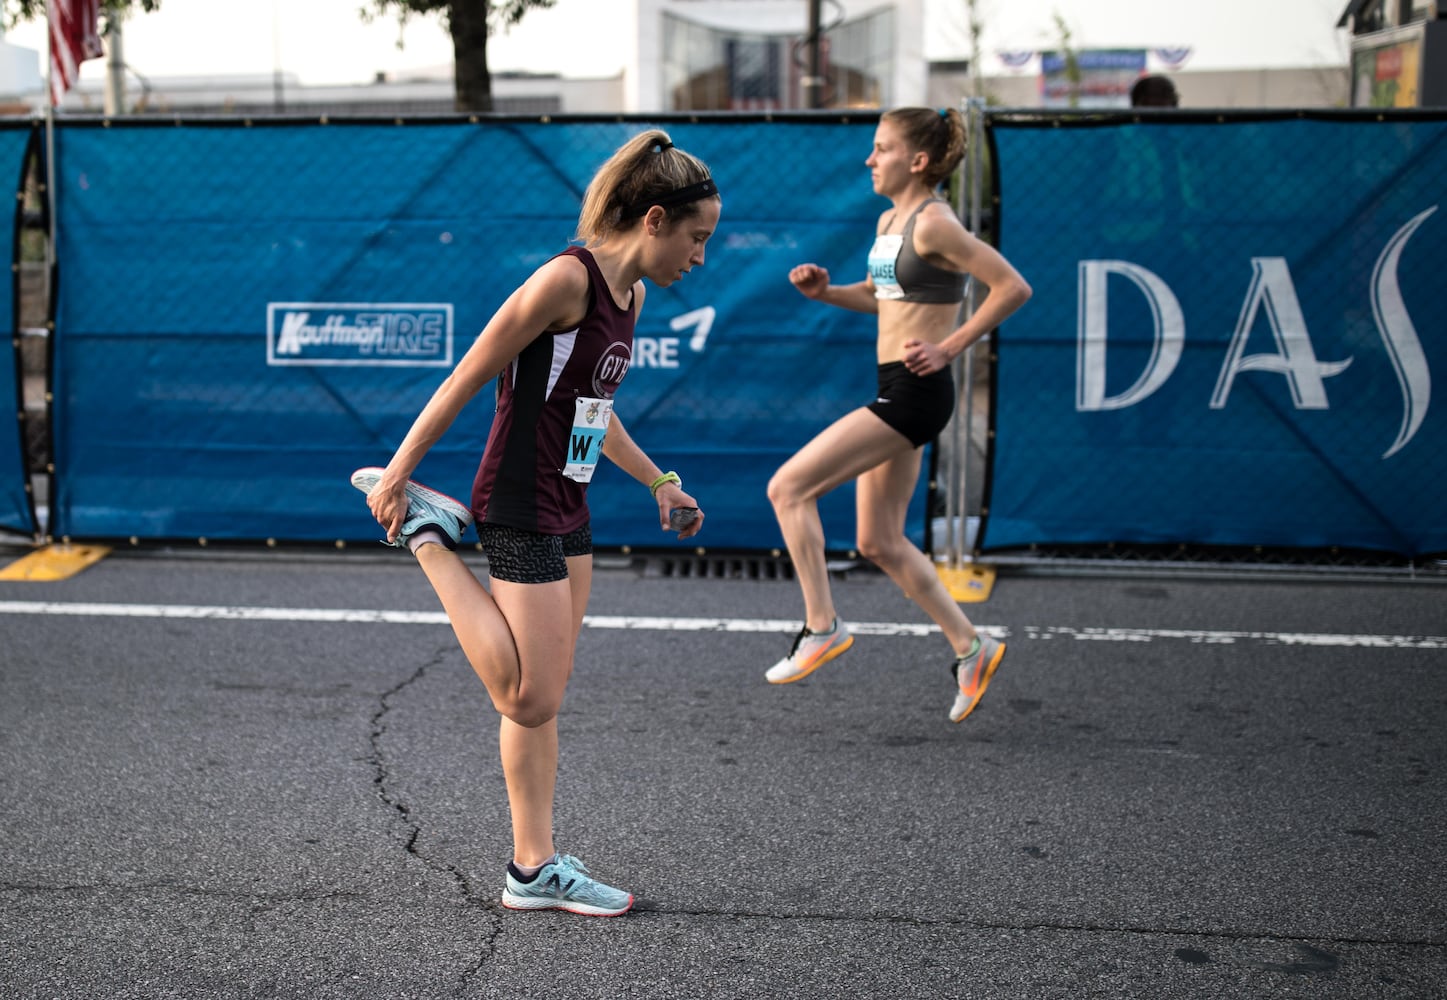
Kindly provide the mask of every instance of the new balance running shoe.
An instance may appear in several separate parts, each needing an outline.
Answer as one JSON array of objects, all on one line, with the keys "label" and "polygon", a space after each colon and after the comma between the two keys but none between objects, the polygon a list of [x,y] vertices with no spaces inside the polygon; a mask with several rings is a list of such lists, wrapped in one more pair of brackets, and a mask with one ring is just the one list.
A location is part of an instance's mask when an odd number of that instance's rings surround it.
[{"label": "new balance running shoe", "polygon": [[969,653],[956,659],[952,667],[958,686],[956,697],[949,715],[951,722],[959,723],[977,707],[1005,652],[1005,645],[980,632]]},{"label": "new balance running shoe", "polygon": [[845,624],[836,617],[830,630],[816,633],[805,627],[799,632],[789,655],[779,661],[766,672],[768,683],[779,684],[790,683],[806,677],[821,666],[845,652],[854,641]]},{"label": "new balance running shoe", "polygon": [[[420,530],[429,527],[436,528],[449,549],[455,550],[466,527],[472,523],[473,517],[469,508],[453,498],[424,486],[409,479],[403,488],[408,502],[407,515],[395,541],[383,542],[399,548],[407,547],[409,539]],[[351,477],[351,484],[365,494],[370,494],[382,477],[384,470],[378,467],[365,467],[354,472]]]},{"label": "new balance running shoe", "polygon": [[590,877],[588,870],[579,859],[570,855],[555,855],[531,879],[524,881],[516,876],[514,867],[509,865],[501,901],[505,907],[518,910],[538,910],[557,909],[583,915],[609,917],[621,915],[632,907],[635,898],[629,893],[606,885]]}]

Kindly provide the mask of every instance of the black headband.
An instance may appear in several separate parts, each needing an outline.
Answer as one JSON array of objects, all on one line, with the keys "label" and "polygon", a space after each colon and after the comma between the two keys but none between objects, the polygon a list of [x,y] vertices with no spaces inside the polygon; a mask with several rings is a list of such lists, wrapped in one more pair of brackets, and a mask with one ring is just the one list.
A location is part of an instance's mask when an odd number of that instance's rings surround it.
[{"label": "black headband", "polygon": [[644,215],[653,206],[669,208],[694,202],[718,194],[718,189],[712,178],[708,177],[701,181],[647,200],[625,207],[622,218],[629,219]]}]

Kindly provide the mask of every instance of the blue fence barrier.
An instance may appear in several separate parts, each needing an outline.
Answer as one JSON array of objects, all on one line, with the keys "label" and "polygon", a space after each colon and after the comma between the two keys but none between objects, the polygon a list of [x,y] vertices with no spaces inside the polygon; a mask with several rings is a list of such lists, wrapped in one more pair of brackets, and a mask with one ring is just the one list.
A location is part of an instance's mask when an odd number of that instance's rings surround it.
[{"label": "blue fence barrier", "polygon": [[[20,346],[14,282],[0,282],[0,313],[8,328],[6,341],[13,349],[0,351],[0,413],[15,415],[14,433],[0,433],[0,529],[29,534],[36,532],[30,495],[26,490],[28,474],[23,437]],[[0,166],[9,166],[18,191],[23,189],[25,155],[33,130],[29,123],[0,123]],[[15,252],[18,240],[12,239],[8,244],[9,272],[17,275]]]},{"label": "blue fence barrier", "polygon": [[996,376],[995,455],[982,547],[988,551],[1039,543],[1160,542],[1372,549],[1410,556],[1447,551],[1447,411],[1431,404],[1433,373],[1447,372],[1447,307],[1436,290],[1447,249],[1447,121],[1322,115],[1271,119],[1048,120],[1006,116],[992,124],[1001,187],[1000,230],[1004,251],[1034,285],[1035,297],[1000,333]]},{"label": "blue fence barrier", "polygon": [[[430,122],[122,124],[67,123],[56,134],[60,269],[55,414],[56,533],[84,537],[371,540],[378,531],[346,478],[354,467],[385,463],[430,394],[508,293],[572,236],[582,193],[598,165],[645,124],[637,122]],[[708,511],[707,545],[754,550],[782,545],[764,489],[776,466],[829,421],[873,397],[873,318],[811,303],[787,283],[790,266],[811,259],[850,279],[860,276],[880,204],[864,170],[876,117],[860,115],[800,121],[663,122],[677,144],[708,161],[721,187],[725,212],[704,266],[668,289],[650,288],[617,410],[632,434],[664,468],[675,468]],[[595,541],[601,546],[666,544],[648,493],[605,464],[590,491]],[[477,399],[418,471],[418,478],[465,497],[490,426],[491,392]],[[853,546],[852,487],[822,504],[828,546],[837,550]],[[909,531],[921,539],[926,511],[923,485],[911,512]]]},{"label": "blue fence barrier", "polygon": [[[980,546],[988,552],[1040,543],[1153,542],[1372,549],[1409,557],[1447,551],[1440,496],[1447,487],[1447,417],[1431,404],[1431,375],[1447,366],[1447,336],[1431,270],[1444,251],[1447,125],[1438,115],[1079,116],[994,112],[987,116],[1001,196],[996,224],[1004,252],[1035,286],[1035,298],[1001,330],[993,396],[994,450]],[[385,462],[432,391],[511,290],[571,236],[581,195],[595,168],[645,121],[208,121],[191,123],[62,121],[55,132],[58,274],[55,330],[51,533],[82,538],[369,541],[377,531],[346,478],[354,467]],[[844,282],[858,278],[881,204],[863,167],[877,119],[869,114],[659,121],[681,145],[710,161],[724,194],[724,216],[705,265],[668,290],[651,287],[617,412],[663,468],[676,468],[708,510],[707,546],[764,551],[782,545],[764,489],[775,468],[815,432],[873,395],[873,318],[805,301],[786,281],[791,265],[814,259]],[[605,463],[591,491],[595,538],[601,547],[667,545],[647,494]],[[491,422],[491,393],[483,394],[418,470],[418,477],[465,496]],[[23,491],[23,458],[0,445],[0,525],[32,530]],[[820,506],[830,550],[853,547],[853,489],[842,488]],[[921,483],[906,528],[922,542],[929,500]]]}]

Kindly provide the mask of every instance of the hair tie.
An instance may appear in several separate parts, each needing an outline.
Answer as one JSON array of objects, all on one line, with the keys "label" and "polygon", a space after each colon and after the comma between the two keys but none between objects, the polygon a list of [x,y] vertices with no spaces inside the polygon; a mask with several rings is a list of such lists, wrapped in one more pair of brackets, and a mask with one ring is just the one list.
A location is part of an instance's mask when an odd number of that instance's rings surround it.
[{"label": "hair tie", "polygon": [[940,108],[938,111],[939,116],[942,118],[946,118],[948,115],[948,108]]},{"label": "hair tie", "polygon": [[660,154],[667,150],[675,147],[673,142],[665,140],[658,143],[657,149]]}]

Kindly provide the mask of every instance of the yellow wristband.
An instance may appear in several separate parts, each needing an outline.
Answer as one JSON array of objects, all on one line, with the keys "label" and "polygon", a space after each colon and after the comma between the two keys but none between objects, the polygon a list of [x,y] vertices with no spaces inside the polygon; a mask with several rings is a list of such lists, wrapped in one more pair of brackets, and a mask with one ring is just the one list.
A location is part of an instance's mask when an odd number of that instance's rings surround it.
[{"label": "yellow wristband", "polygon": [[655,497],[659,488],[666,483],[673,482],[681,487],[681,480],[677,473],[673,471],[669,471],[662,474],[650,484],[650,488],[651,494]]}]

